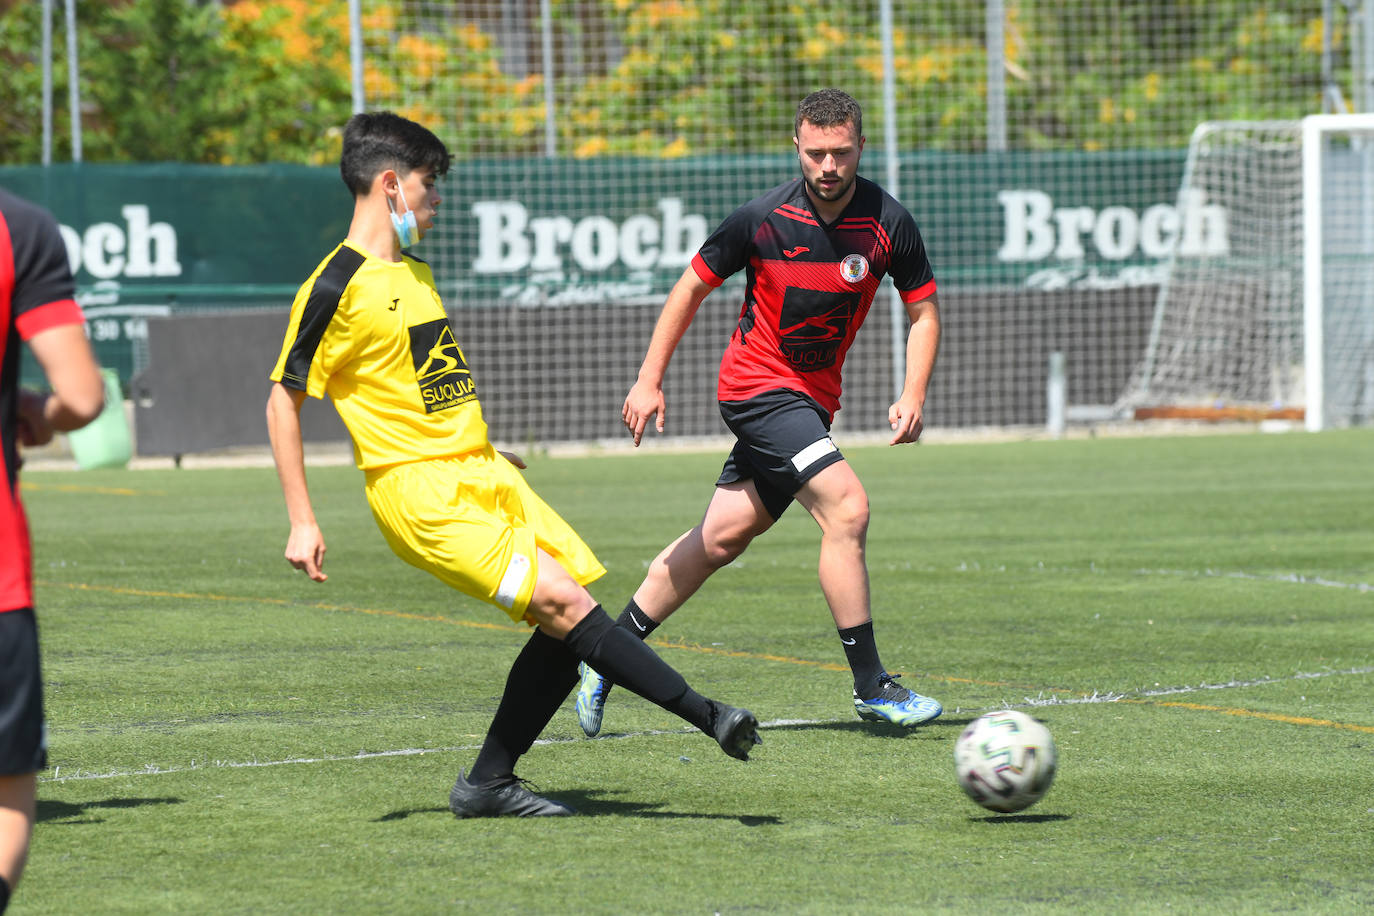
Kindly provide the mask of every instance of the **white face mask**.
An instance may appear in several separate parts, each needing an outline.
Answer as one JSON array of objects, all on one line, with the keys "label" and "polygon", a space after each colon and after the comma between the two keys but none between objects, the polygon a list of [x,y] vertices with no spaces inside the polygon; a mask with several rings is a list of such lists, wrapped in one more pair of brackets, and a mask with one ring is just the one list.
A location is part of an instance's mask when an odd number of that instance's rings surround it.
[{"label": "white face mask", "polygon": [[392,223],[402,248],[408,248],[417,243],[420,238],[417,222],[414,211],[408,205],[405,200],[404,193],[399,193],[398,198],[406,208],[404,214],[398,214],[394,205],[389,197],[387,199]]}]

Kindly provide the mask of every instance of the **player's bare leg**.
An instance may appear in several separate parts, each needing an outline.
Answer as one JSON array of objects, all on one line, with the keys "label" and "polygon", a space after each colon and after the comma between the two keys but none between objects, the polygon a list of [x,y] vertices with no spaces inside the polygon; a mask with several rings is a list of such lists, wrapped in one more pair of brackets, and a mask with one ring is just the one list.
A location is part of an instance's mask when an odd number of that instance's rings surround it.
[{"label": "player's bare leg", "polygon": [[702,521],[669,545],[652,561],[645,579],[634,595],[634,601],[650,619],[660,623],[685,603],[713,573],[737,559],[755,538],[770,528],[774,521],[762,504],[752,480],[717,486]]},{"label": "player's bare leg", "polygon": [[14,890],[23,871],[27,857],[36,811],[36,773],[0,776],[0,877],[6,884],[10,892]]},{"label": "player's bare leg", "polygon": [[942,704],[899,685],[883,666],[874,640],[870,590],[866,559],[866,539],[870,510],[863,486],[847,461],[839,461],[820,471],[804,485],[795,498],[809,511],[822,530],[818,576],[853,674],[855,710],[861,718],[912,727],[939,717]]},{"label": "player's bare leg", "polygon": [[[688,600],[714,572],[736,559],[754,538],[772,526],[774,520],[764,507],[751,480],[717,486],[702,521],[668,545],[651,563],[647,575],[619,620],[620,626],[642,639]],[[607,673],[585,664],[579,668],[581,682],[577,691],[576,710],[584,733],[591,737],[599,734],[606,699],[616,680]]]},{"label": "player's bare leg", "polygon": [[815,519],[822,531],[818,569],[820,585],[837,627],[843,630],[871,621],[869,582],[866,561],[866,538],[869,520],[869,507],[866,492],[847,461],[840,461],[823,469],[807,482],[797,494],[796,499]]}]

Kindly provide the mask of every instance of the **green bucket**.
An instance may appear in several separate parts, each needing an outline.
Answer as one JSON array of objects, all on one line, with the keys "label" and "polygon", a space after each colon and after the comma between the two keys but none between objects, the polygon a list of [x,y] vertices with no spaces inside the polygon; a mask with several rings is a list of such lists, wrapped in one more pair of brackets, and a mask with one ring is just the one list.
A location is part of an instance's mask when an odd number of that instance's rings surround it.
[{"label": "green bucket", "polygon": [[125,467],[131,459],[133,450],[131,432],[125,412],[119,375],[115,369],[102,369],[105,394],[105,407],[97,418],[85,427],[68,433],[68,442],[77,465],[82,469]]}]

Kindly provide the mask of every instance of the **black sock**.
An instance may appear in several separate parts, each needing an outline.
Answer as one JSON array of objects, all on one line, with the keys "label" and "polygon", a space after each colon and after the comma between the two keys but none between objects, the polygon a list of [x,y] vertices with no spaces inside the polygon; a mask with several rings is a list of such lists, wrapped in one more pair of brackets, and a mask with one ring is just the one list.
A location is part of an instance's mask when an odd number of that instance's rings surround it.
[{"label": "black sock", "polygon": [[570,693],[577,680],[577,659],[564,643],[536,629],[517,657],[508,674],[504,692],[483,744],[467,778],[473,784],[494,781],[512,776],[516,760],[528,750]]},{"label": "black sock", "polygon": [[[631,597],[615,624],[640,639],[645,640],[661,623],[648,617]],[[604,684],[602,701],[614,685],[614,681],[603,672],[598,670],[597,673],[601,675]]]},{"label": "black sock", "polygon": [[684,719],[709,734],[714,720],[714,711],[709,700],[690,688],[683,677],[644,643],[613,622],[601,607],[597,606],[566,635],[565,643],[571,652],[605,677]]},{"label": "black sock", "polygon": [[871,699],[877,696],[879,679],[885,672],[877,651],[873,633],[873,625],[871,620],[858,626],[838,630],[853,676],[854,688],[861,699]]},{"label": "black sock", "polygon": [[0,878],[0,915],[6,910],[10,898],[11,892],[9,885],[3,878]]},{"label": "black sock", "polygon": [[616,621],[617,625],[627,630],[642,640],[647,638],[661,623],[652,619],[642,610],[632,598],[628,603]]}]

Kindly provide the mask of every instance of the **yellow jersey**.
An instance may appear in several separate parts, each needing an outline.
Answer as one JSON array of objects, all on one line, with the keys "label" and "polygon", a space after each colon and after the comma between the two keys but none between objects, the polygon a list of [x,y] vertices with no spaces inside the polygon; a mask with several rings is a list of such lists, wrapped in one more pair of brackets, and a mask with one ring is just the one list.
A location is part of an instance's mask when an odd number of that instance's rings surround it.
[{"label": "yellow jersey", "polygon": [[328,394],[351,435],[357,467],[369,470],[412,461],[458,455],[488,446],[488,432],[469,367],[452,331],[428,264],[403,253],[401,263],[375,257],[346,238],[316,269],[295,296],[282,349],[270,379],[319,399]]}]

